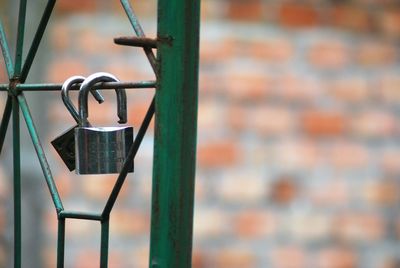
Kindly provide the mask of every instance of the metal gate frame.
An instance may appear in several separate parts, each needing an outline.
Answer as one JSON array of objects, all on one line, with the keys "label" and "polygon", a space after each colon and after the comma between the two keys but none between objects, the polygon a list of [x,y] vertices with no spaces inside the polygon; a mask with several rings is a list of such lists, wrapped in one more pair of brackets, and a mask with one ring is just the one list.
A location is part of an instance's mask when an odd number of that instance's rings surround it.
[{"label": "metal gate frame", "polygon": [[[9,84],[0,84],[0,91],[7,91],[8,95],[0,126],[0,154],[2,150],[11,115],[13,128],[13,180],[14,202],[14,268],[21,268],[21,178],[20,115],[21,111],[29,132],[57,213],[58,223],[57,250],[57,267],[64,267],[65,221],[70,218],[97,221],[101,222],[100,267],[108,267],[108,257],[109,219],[111,211],[125,180],[130,161],[134,159],[154,113],[155,119],[151,226],[149,267],[160,267],[183,268],[191,267],[194,192],[196,147],[198,88],[198,60],[199,46],[200,0],[158,0],[157,39],[146,38],[138,20],[128,0],[120,0],[137,37],[123,37],[113,40],[118,44],[142,47],[156,75],[156,81],[122,82],[101,83],[95,88],[100,89],[129,88],[156,88],[155,94],[132,146],[129,151],[128,157],[101,214],[65,211],[32,118],[24,92],[55,91],[61,90],[61,84],[24,84],[28,75],[54,7],[57,0],[48,0],[30,48],[23,62],[23,49],[27,0],[20,0],[15,55],[14,62],[11,56],[3,26],[0,20],[0,44],[9,80]],[[153,48],[157,48],[157,58],[153,53]]]}]

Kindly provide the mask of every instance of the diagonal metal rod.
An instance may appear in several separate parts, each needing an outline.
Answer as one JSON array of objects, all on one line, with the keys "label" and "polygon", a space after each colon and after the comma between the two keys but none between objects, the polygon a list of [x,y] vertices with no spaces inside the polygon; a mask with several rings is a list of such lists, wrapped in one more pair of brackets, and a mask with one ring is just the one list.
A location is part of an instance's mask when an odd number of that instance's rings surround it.
[{"label": "diagonal metal rod", "polygon": [[27,1],[25,0],[20,0],[19,12],[18,19],[17,40],[16,44],[15,59],[15,65],[13,75],[15,77],[19,77],[21,71],[22,59],[24,41],[25,29],[26,9]]},{"label": "diagonal metal rod", "polygon": [[50,17],[52,13],[56,0],[49,0],[46,6],[40,22],[38,28],[36,32],[26,59],[20,76],[21,83],[25,82],[34,59],[41,41],[47,25]]},{"label": "diagonal metal rod", "polygon": [[[122,0],[120,1],[124,9],[133,28],[138,37],[146,37],[144,32],[139,22],[129,1],[130,0]],[[147,57],[156,76],[157,77],[158,76],[157,65],[157,61],[155,56],[151,48],[147,47],[144,47],[143,49]]]},{"label": "diagonal metal rod", "polygon": [[131,163],[135,157],[142,141],[150,123],[154,113],[155,103],[154,97],[150,105],[143,121],[134,142],[129,150],[128,155],[123,166],[122,170],[119,175],[112,191],[107,202],[102,214],[103,218],[107,218],[109,215],[114,205],[120,191],[126,178]]},{"label": "diagonal metal rod", "polygon": [[2,23],[0,21],[0,44],[2,52],[6,67],[7,72],[9,79],[11,79],[14,71],[13,72],[14,69],[12,60],[6,36]]},{"label": "diagonal metal rod", "polygon": [[64,209],[51,172],[50,167],[47,160],[42,146],[39,139],[29,108],[23,93],[21,93],[18,97],[19,104],[21,108],[27,127],[33,143],[35,149],[47,184],[54,204],[58,213]]},{"label": "diagonal metal rod", "polygon": [[21,231],[21,167],[20,144],[20,131],[19,106],[18,101],[16,97],[12,97],[13,124],[13,174],[14,210],[14,268],[21,268],[21,248],[22,244]]},{"label": "diagonal metal rod", "polygon": [[0,154],[1,154],[4,143],[5,138],[9,123],[11,115],[12,107],[12,97],[8,96],[2,119],[0,127]]}]

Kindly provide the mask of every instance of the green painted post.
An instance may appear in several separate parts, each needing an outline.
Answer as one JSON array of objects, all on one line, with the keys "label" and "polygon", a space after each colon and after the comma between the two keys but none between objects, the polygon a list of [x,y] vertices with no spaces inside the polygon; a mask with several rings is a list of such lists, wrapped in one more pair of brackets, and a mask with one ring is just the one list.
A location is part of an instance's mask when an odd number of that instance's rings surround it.
[{"label": "green painted post", "polygon": [[158,38],[159,42],[157,56],[159,66],[158,87],[156,91],[155,128],[152,203],[150,255],[149,267],[182,268],[191,267],[194,191],[195,173],[198,89],[198,58],[199,44],[200,0],[158,0]]},{"label": "green painted post", "polygon": [[12,99],[13,121],[13,162],[14,172],[13,176],[14,208],[14,268],[21,268],[21,205],[21,171],[20,148],[20,130],[19,107],[17,97],[13,96]]}]

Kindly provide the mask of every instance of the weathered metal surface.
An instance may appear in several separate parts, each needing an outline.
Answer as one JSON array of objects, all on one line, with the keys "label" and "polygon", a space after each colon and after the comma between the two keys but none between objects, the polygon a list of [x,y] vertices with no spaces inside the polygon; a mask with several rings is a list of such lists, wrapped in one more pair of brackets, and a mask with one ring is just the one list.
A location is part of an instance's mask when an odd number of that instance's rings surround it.
[{"label": "weathered metal surface", "polygon": [[[156,81],[140,81],[138,82],[109,82],[99,83],[94,86],[93,89],[98,89],[107,90],[123,88],[128,89],[135,89],[156,88]],[[21,91],[60,91],[62,88],[62,84],[19,84],[15,87]],[[0,91],[8,91],[9,84],[0,84]],[[80,82],[78,84],[71,86],[70,90],[79,90],[80,86]]]},{"label": "weathered metal surface", "polygon": [[2,119],[0,127],[0,152],[1,154],[4,143],[5,138],[7,130],[11,116],[12,108],[12,97],[10,96],[8,96],[4,110]]},{"label": "weathered metal surface", "polygon": [[149,267],[165,267],[184,268],[191,267],[193,212],[195,171],[198,83],[199,16],[200,0],[158,0],[158,39],[168,38],[173,43],[162,43],[158,44],[157,56],[159,63],[158,89],[156,93],[156,106],[153,176],[150,260]]},{"label": "weathered metal surface", "polygon": [[148,48],[157,48],[157,41],[156,39],[141,37],[137,37],[131,36],[133,37],[128,36],[130,37],[122,37],[114,38],[114,43],[120,45],[137,47]]},{"label": "weathered metal surface", "polygon": [[14,167],[13,176],[13,185],[14,197],[13,195],[14,203],[14,267],[21,267],[21,247],[22,243],[21,234],[21,170],[20,147],[20,129],[19,108],[18,99],[14,96],[12,98],[13,128],[13,169]]},{"label": "weathered metal surface", "polygon": [[11,79],[13,75],[13,71],[14,69],[13,64],[10,53],[6,36],[2,23],[0,21],[0,45],[2,52],[3,57],[6,65],[6,68],[9,79]]},{"label": "weathered metal surface", "polygon": [[22,57],[24,42],[25,29],[26,11],[27,1],[25,0],[20,0],[19,11],[18,19],[17,38],[15,54],[14,68],[13,73],[13,77],[19,77],[20,75],[21,70],[22,66]]}]

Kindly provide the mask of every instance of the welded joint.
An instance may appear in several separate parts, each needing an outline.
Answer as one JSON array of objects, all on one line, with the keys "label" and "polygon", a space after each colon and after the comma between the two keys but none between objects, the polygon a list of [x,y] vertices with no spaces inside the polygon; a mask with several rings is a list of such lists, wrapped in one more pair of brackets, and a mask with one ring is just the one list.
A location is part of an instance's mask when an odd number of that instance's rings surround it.
[{"label": "welded joint", "polygon": [[13,78],[9,80],[11,81],[10,82],[8,88],[8,94],[11,96],[16,97],[21,94],[22,91],[18,88],[18,86],[20,83],[20,82],[19,78]]}]

